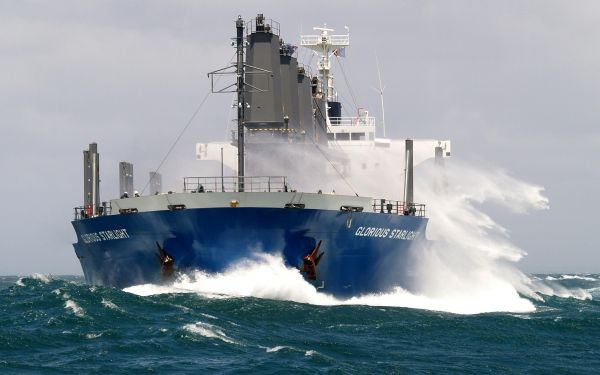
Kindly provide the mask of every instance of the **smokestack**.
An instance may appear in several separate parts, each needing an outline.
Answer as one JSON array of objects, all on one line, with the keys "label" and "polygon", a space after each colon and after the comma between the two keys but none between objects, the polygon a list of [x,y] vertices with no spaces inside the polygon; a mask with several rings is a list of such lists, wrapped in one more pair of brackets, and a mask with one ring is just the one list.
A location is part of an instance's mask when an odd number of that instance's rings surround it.
[{"label": "smokestack", "polygon": [[255,20],[255,30],[247,36],[246,59],[248,65],[259,69],[248,69],[258,74],[246,74],[247,87],[254,88],[247,91],[245,98],[250,105],[244,113],[244,121],[247,129],[268,129],[279,128],[283,126],[282,85],[280,62],[280,46],[279,29],[276,22],[266,19],[260,13]]},{"label": "smokestack", "polygon": [[413,189],[413,140],[409,139],[405,139],[405,192],[404,196],[405,208],[405,214],[414,215],[413,204],[414,206]]},{"label": "smokestack", "polygon": [[98,214],[98,208],[100,200],[99,189],[99,155],[97,151],[97,143],[90,143],[88,150],[83,150],[84,178],[84,206],[85,212],[88,217],[95,216]]}]

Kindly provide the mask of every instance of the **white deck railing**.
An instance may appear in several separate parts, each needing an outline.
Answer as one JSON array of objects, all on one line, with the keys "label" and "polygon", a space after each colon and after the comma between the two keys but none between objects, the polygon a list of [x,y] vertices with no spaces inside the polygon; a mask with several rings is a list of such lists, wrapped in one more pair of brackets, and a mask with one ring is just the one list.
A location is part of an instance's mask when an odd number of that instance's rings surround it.
[{"label": "white deck railing", "polygon": [[209,177],[184,177],[184,192],[234,192],[238,191],[238,186],[239,182],[244,182],[244,192],[266,192],[287,191],[286,176],[247,176],[243,177],[233,176],[221,176],[215,177],[211,176]]},{"label": "white deck railing", "polygon": [[[336,46],[345,46],[349,45],[349,35],[327,35],[327,43]],[[322,35],[301,35],[301,46],[311,46],[318,45],[322,43]]]},{"label": "white deck railing", "polygon": [[366,117],[334,117],[330,118],[331,125],[335,127],[336,126],[375,126],[375,118],[368,116]]}]

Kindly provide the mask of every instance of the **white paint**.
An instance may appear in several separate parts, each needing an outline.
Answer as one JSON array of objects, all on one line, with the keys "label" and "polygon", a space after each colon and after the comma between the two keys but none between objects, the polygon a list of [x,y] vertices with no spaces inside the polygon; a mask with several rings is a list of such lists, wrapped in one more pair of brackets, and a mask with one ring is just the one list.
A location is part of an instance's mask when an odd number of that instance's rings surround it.
[{"label": "white paint", "polygon": [[206,192],[204,193],[178,193],[120,199],[111,200],[112,214],[119,214],[119,209],[126,209],[135,208],[140,212],[167,210],[169,205],[183,204],[188,208],[206,208],[229,207],[234,200],[238,202],[237,207],[259,207],[282,208],[289,203],[304,203],[306,209],[339,210],[342,205],[363,207],[364,211],[372,211],[372,197],[362,197],[313,193],[275,192]]}]

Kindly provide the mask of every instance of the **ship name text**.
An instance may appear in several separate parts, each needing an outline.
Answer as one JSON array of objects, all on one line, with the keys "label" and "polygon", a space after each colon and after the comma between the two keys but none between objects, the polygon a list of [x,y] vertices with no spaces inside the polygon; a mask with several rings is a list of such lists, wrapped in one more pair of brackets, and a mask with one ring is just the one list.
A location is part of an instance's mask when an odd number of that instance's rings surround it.
[{"label": "ship name text", "polygon": [[113,230],[108,230],[89,233],[81,235],[81,239],[86,244],[112,240],[123,239],[130,238],[129,234],[128,234],[126,229],[117,229]]},{"label": "ship name text", "polygon": [[412,240],[418,236],[419,232],[417,231],[385,228],[379,227],[365,227],[361,226],[356,229],[355,236],[365,237],[384,238],[395,239],[408,240]]}]

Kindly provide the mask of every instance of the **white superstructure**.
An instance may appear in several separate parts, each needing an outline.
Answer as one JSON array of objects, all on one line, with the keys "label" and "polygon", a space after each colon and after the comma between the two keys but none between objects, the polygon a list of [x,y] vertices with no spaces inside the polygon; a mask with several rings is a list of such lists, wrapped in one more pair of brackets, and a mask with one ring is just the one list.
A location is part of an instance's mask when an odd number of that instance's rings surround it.
[{"label": "white superstructure", "polygon": [[[325,26],[312,28],[320,34],[300,36],[300,45],[313,51],[318,57],[319,84],[314,98],[326,104],[327,145],[331,149],[345,156],[328,162],[335,165],[335,173],[341,172],[344,176],[350,178],[354,177],[358,178],[366,172],[373,171],[383,171],[392,163],[404,166],[405,150],[405,140],[385,138],[385,130],[382,129],[384,138],[376,138],[376,120],[365,108],[358,108],[353,116],[341,116],[341,104],[334,86],[334,77],[331,71],[331,60],[333,56],[345,56],[345,50],[350,44],[350,34],[333,34],[334,30]],[[197,143],[196,148],[196,156],[198,160],[219,161],[235,172],[237,160],[237,148],[228,142],[212,142],[210,143]],[[441,157],[451,157],[451,140],[427,139],[413,139],[414,151],[413,158],[414,166],[436,156],[436,148],[442,148]],[[378,95],[383,95],[380,75]]]}]

